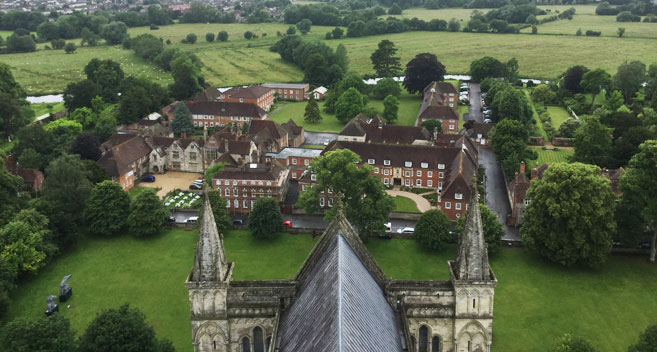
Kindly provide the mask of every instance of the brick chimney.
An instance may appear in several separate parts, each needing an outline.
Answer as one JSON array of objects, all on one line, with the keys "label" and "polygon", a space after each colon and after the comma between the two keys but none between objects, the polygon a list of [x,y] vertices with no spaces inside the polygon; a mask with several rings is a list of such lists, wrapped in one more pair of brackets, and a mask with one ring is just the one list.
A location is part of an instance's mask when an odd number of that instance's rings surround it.
[{"label": "brick chimney", "polygon": [[521,161],[520,168],[520,173],[524,174],[525,172],[525,165],[524,161]]},{"label": "brick chimney", "polygon": [[433,139],[436,140],[438,139],[438,128],[436,127],[434,127],[433,132]]},{"label": "brick chimney", "polygon": [[182,139],[186,139],[187,137],[186,132],[184,131],[182,132],[181,133],[181,137]]},{"label": "brick chimney", "polygon": [[229,143],[228,139],[224,139],[224,143],[225,153],[229,153]]}]

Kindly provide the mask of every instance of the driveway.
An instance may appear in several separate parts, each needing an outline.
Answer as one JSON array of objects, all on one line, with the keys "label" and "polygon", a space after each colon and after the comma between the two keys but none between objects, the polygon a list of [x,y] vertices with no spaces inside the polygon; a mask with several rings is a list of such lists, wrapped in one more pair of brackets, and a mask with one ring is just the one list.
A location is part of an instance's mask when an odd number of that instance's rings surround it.
[{"label": "driveway", "polygon": [[431,209],[431,205],[429,201],[425,198],[417,194],[409,192],[393,190],[386,190],[386,193],[393,197],[400,196],[408,198],[414,201],[419,211],[423,213]]},{"label": "driveway", "polygon": [[470,83],[470,91],[469,95],[470,99],[470,104],[469,108],[468,119],[474,120],[478,122],[483,122],[483,114],[481,111],[482,104],[481,103],[481,96],[480,85],[477,83]]},{"label": "driveway", "polygon": [[[510,213],[511,209],[506,191],[506,185],[500,164],[496,159],[494,152],[489,147],[479,146],[479,165],[485,168],[485,172],[486,180],[485,184],[486,192],[486,205],[498,216],[498,220],[504,224],[506,223],[506,215]],[[503,240],[520,241],[520,236],[517,228],[505,225],[507,234],[502,238]]]},{"label": "driveway", "polygon": [[147,182],[142,182],[138,183],[137,187],[156,188],[160,188],[156,194],[162,198],[169,192],[175,189],[187,190],[192,183],[197,179],[203,177],[201,173],[181,172],[170,171],[163,174],[154,174],[156,181],[151,183]]},{"label": "driveway", "polygon": [[333,140],[337,139],[337,133],[318,132],[304,131],[305,144],[314,145],[326,145]]}]

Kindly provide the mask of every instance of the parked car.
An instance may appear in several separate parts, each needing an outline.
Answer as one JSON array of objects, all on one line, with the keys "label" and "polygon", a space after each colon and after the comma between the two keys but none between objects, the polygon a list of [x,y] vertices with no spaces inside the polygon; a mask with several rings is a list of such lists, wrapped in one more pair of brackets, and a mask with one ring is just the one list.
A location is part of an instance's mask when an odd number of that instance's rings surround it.
[{"label": "parked car", "polygon": [[191,184],[189,187],[190,190],[201,190],[202,188],[202,186],[198,184],[194,183],[195,184]]},{"label": "parked car", "polygon": [[293,227],[291,221],[287,220],[283,222],[283,227],[286,228],[291,228]]},{"label": "parked car", "polygon": [[617,239],[612,239],[612,246],[615,248],[619,248],[623,247],[623,245],[621,241]]},{"label": "parked car", "polygon": [[648,241],[643,242],[639,243],[638,247],[641,249],[650,249],[651,247],[651,243]]},{"label": "parked car", "polygon": [[199,217],[197,216],[193,216],[189,218],[186,221],[187,224],[194,224],[198,222]]},{"label": "parked car", "polygon": [[202,186],[203,182],[203,180],[195,180],[193,184],[195,184],[201,186]]},{"label": "parked car", "polygon": [[484,123],[492,123],[492,120],[490,119],[484,119]]},{"label": "parked car", "polygon": [[413,234],[414,232],[414,228],[410,227],[404,227],[406,228],[401,228],[397,230],[398,233],[403,234]]},{"label": "parked car", "polygon": [[240,226],[244,224],[244,221],[241,219],[236,219],[234,220],[233,221],[233,225]]},{"label": "parked car", "polygon": [[151,175],[147,175],[149,176],[145,176],[140,180],[143,182],[155,182],[155,176]]},{"label": "parked car", "polygon": [[172,223],[175,222],[175,218],[174,216],[170,216],[168,220],[168,222]]},{"label": "parked car", "polygon": [[386,231],[389,232],[391,231],[391,222],[388,222],[384,224],[386,228]]}]

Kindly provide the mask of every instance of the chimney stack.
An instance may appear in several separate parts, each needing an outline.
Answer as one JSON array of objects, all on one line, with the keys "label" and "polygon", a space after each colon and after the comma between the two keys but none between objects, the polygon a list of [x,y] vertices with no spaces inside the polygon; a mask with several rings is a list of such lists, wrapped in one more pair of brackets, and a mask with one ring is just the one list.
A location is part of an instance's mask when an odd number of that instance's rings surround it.
[{"label": "chimney stack", "polygon": [[224,146],[225,150],[224,151],[225,153],[229,153],[229,143],[228,139],[224,139]]},{"label": "chimney stack", "polygon": [[520,168],[520,173],[524,174],[525,172],[525,165],[524,161],[521,161]]},{"label": "chimney stack", "polygon": [[433,136],[434,140],[437,140],[438,138],[438,131],[437,127],[434,127],[433,132]]},{"label": "chimney stack", "polygon": [[186,139],[187,137],[186,132],[184,131],[182,132],[181,133],[181,137],[182,139]]}]

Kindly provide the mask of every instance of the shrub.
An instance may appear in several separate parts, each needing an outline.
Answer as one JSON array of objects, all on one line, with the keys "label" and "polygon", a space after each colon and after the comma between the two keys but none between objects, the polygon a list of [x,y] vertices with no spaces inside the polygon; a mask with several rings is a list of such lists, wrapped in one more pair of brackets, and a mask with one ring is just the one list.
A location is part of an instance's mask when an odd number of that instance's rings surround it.
[{"label": "shrub", "polygon": [[422,214],[416,225],[413,237],[423,248],[434,250],[438,250],[442,248],[443,244],[448,241],[450,233],[450,222],[446,215],[442,211],[436,210],[431,210]]},{"label": "shrub", "polygon": [[641,17],[637,15],[632,14],[630,11],[621,11],[616,17],[616,21],[619,22],[639,22],[641,21]]},{"label": "shrub", "polygon": [[74,53],[75,52],[77,48],[74,42],[68,42],[64,47],[65,52],[68,54]]},{"label": "shrub", "polygon": [[244,36],[245,39],[249,40],[253,38],[254,36],[254,34],[250,31],[246,31],[243,36]]},{"label": "shrub", "polygon": [[260,239],[272,239],[282,230],[282,217],[278,203],[275,199],[262,197],[258,199],[255,203],[248,219],[248,227],[254,237]]},{"label": "shrub", "polygon": [[580,36],[582,35],[582,31],[580,27],[576,32],[576,36]]},{"label": "shrub", "polygon": [[600,36],[601,34],[601,32],[599,31],[588,30],[585,32],[586,36]]},{"label": "shrub", "polygon": [[224,42],[228,40],[228,33],[225,31],[220,31],[217,36],[217,40]]},{"label": "shrub", "polygon": [[185,43],[194,44],[197,40],[197,36],[193,33],[191,33],[186,36],[184,44]]},{"label": "shrub", "polygon": [[151,24],[150,26],[150,30],[159,30],[159,27],[157,25]]},{"label": "shrub", "polygon": [[207,42],[214,42],[215,38],[215,37],[214,33],[208,32],[207,34],[206,32],[205,38]]},{"label": "shrub", "polygon": [[63,49],[66,44],[65,40],[63,39],[54,39],[56,40],[52,40],[51,43],[53,49]]}]

